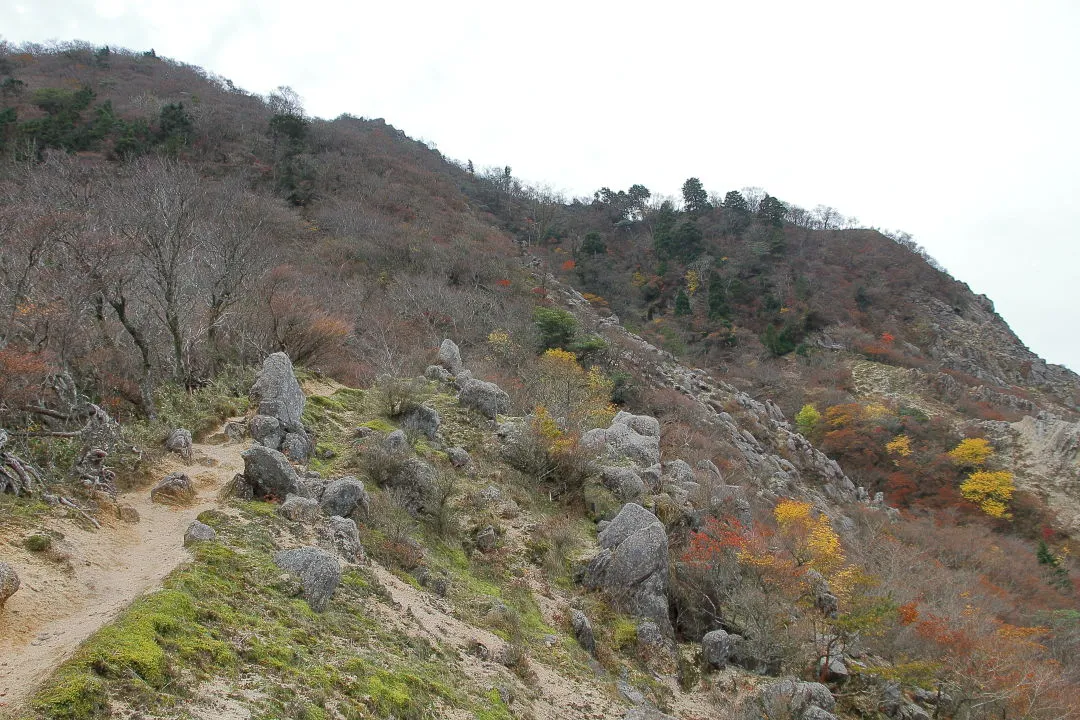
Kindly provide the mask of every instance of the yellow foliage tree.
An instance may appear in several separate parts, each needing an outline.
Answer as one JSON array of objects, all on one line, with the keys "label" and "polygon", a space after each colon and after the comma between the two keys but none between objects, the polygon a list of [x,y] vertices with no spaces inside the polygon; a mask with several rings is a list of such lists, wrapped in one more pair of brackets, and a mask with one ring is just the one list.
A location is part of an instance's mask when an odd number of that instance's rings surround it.
[{"label": "yellow foliage tree", "polygon": [[994,454],[994,449],[985,438],[965,438],[952,450],[947,454],[959,465],[969,467],[980,467]]},{"label": "yellow foliage tree", "polygon": [[690,269],[685,274],[687,293],[692,298],[700,286],[700,274],[695,270]]},{"label": "yellow foliage tree", "polygon": [[595,367],[587,371],[582,368],[573,353],[554,347],[544,352],[539,361],[537,382],[533,383],[532,391],[537,405],[579,427],[595,427],[609,423],[616,410],[609,400],[614,383],[601,371]]},{"label": "yellow foliage tree", "polygon": [[964,498],[974,503],[990,516],[998,518],[1007,518],[1012,516],[1008,511],[1008,504],[1015,490],[1012,473],[1004,471],[975,471],[960,486],[961,493]]},{"label": "yellow foliage tree", "polygon": [[808,565],[828,577],[844,566],[845,558],[839,537],[832,527],[828,517],[823,514],[813,514],[811,503],[789,499],[782,499],[774,509],[774,516],[782,534],[788,542],[793,556],[799,565]]},{"label": "yellow foliage tree", "polygon": [[906,457],[912,454],[911,440],[905,433],[897,436],[885,446],[888,453],[892,455],[896,455],[902,457]]}]

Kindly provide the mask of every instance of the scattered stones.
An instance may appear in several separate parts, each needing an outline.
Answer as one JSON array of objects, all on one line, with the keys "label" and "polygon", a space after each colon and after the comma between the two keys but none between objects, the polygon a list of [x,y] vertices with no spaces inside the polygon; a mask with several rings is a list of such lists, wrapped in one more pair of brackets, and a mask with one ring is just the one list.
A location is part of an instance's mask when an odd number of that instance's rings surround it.
[{"label": "scattered stones", "polygon": [[278,514],[291,521],[308,523],[313,522],[319,517],[320,511],[319,503],[312,499],[296,494],[288,494],[284,502],[277,509]]},{"label": "scattered stones", "polygon": [[370,503],[369,496],[362,482],[355,478],[350,476],[330,482],[322,493],[320,504],[324,513],[329,516],[351,517],[358,509],[365,515],[369,512]]},{"label": "scattered stones", "polygon": [[241,454],[245,463],[244,478],[251,488],[252,496],[259,498],[270,496],[276,498],[285,498],[289,494],[299,494],[298,476],[295,470],[284,455],[276,450],[256,444]]},{"label": "scattered stones", "polygon": [[0,609],[2,609],[6,601],[20,588],[21,582],[14,568],[9,564],[0,560]]},{"label": "scattered stones", "polygon": [[196,498],[196,492],[192,481],[185,473],[175,472],[162,479],[151,491],[151,500],[158,503],[174,505],[188,505]]},{"label": "scattered stones", "polygon": [[216,530],[207,525],[197,520],[192,522],[185,532],[183,544],[186,547],[199,542],[208,542],[216,540]]},{"label": "scattered stones", "polygon": [[459,347],[451,339],[444,339],[441,344],[439,349],[437,361],[439,365],[446,369],[451,375],[458,375],[464,368],[460,353]]},{"label": "scattered stones", "polygon": [[461,384],[458,400],[461,405],[475,410],[488,419],[494,420],[499,414],[507,414],[510,409],[510,400],[508,395],[500,388],[496,384],[471,378]]},{"label": "scattered stones", "polygon": [[425,379],[441,382],[446,382],[450,380],[452,376],[448,370],[438,365],[431,365],[426,368],[424,375]]},{"label": "scattered stones", "polygon": [[659,441],[660,437],[659,422],[653,417],[633,414],[623,411],[617,414],[608,428],[598,428],[589,431],[582,436],[581,443],[583,447],[593,450],[615,464],[629,462],[641,468],[647,468],[660,463]]},{"label": "scattered stones", "polygon": [[167,438],[165,445],[167,450],[179,454],[186,461],[192,460],[193,446],[192,436],[189,430],[179,428],[172,431]]},{"label": "scattered stones", "polygon": [[325,609],[341,578],[341,570],[337,559],[325,550],[311,546],[275,552],[273,559],[275,563],[299,579],[303,590],[303,595],[313,610],[320,612]]}]

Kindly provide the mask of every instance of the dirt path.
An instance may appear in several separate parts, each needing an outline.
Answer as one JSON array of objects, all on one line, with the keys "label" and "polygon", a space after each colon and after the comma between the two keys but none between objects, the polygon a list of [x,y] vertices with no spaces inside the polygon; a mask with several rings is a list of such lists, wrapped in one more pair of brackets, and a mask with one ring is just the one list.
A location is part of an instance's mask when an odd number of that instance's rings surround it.
[{"label": "dirt path", "polygon": [[164,577],[191,556],[183,546],[184,531],[200,512],[217,506],[220,489],[244,466],[241,454],[249,441],[219,445],[195,444],[191,464],[172,456],[156,471],[161,476],[180,469],[193,479],[198,493],[195,503],[182,509],[150,502],[149,488],[122,493],[119,503],[136,508],[141,521],[132,525],[115,518],[102,518],[102,530],[86,530],[69,521],[49,520],[44,527],[63,534],[63,540],[54,543],[54,560],[8,545],[1,545],[5,558],[17,568],[24,586],[7,603],[0,617],[0,716],[24,702],[48,675],[94,632],[112,620],[138,596],[159,586]]}]

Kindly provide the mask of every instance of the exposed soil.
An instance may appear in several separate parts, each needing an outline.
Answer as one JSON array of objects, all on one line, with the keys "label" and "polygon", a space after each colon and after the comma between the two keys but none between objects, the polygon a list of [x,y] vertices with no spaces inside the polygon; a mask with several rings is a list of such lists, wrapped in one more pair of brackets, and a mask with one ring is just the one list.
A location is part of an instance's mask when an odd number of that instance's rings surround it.
[{"label": "exposed soil", "polygon": [[47,557],[21,549],[18,538],[0,538],[0,555],[15,567],[22,581],[22,588],[10,598],[0,614],[0,715],[11,712],[29,697],[57,666],[70,656],[83,641],[113,619],[137,597],[158,587],[163,579],[191,556],[183,546],[183,535],[189,524],[202,512],[218,506],[221,489],[244,467],[240,454],[248,445],[248,441],[218,445],[195,443],[192,462],[186,463],[177,456],[169,456],[158,470],[161,477],[173,471],[183,471],[193,479],[198,496],[190,506],[176,507],[151,502],[148,487],[123,493],[118,498],[119,505],[132,507],[139,513],[139,523],[124,523],[110,511],[100,518],[102,529],[85,529],[71,520],[46,519],[43,529],[63,534]]}]

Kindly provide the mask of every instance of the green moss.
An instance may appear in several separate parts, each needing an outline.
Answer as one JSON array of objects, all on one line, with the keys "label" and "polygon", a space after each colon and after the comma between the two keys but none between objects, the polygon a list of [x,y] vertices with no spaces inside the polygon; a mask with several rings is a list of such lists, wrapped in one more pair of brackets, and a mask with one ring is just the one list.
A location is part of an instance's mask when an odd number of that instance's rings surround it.
[{"label": "green moss", "polygon": [[637,624],[632,620],[625,617],[619,617],[615,621],[612,627],[612,641],[615,647],[622,651],[628,651],[634,648],[637,642]]},{"label": "green moss", "polygon": [[476,720],[512,720],[513,716],[503,701],[497,689],[492,688],[487,694],[485,698],[486,702],[481,706],[475,709],[474,713]]},{"label": "green moss", "polygon": [[104,682],[92,675],[76,672],[62,673],[55,676],[36,697],[32,704],[33,710],[52,720],[90,720],[94,718],[106,717],[108,713],[108,705]]},{"label": "green moss", "polygon": [[386,433],[390,433],[397,429],[395,426],[388,421],[382,418],[377,418],[359,423],[359,427],[363,427],[377,432]]}]

